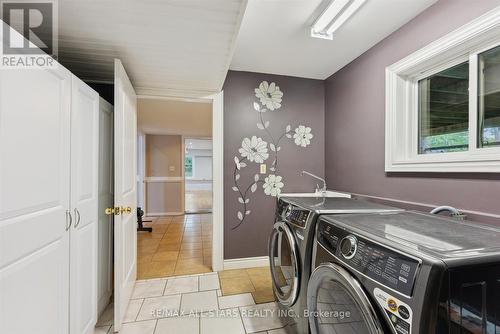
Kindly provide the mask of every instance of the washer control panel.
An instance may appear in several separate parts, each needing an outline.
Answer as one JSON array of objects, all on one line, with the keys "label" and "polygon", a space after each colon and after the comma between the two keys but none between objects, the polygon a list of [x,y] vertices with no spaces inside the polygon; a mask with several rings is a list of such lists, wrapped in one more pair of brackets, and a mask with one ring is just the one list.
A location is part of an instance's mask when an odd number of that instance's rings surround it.
[{"label": "washer control panel", "polygon": [[311,211],[307,210],[286,202],[280,200],[278,208],[278,214],[280,218],[286,221],[302,228],[305,228]]},{"label": "washer control panel", "polygon": [[337,258],[358,272],[382,284],[407,296],[411,296],[419,264],[417,260],[360,236],[325,221],[321,220],[318,224],[318,231],[317,240],[320,244]]},{"label": "washer control panel", "polygon": [[344,238],[341,241],[340,247],[340,251],[342,255],[345,259],[351,259],[356,255],[357,249],[357,242],[358,244],[356,237],[352,235],[349,235]]}]

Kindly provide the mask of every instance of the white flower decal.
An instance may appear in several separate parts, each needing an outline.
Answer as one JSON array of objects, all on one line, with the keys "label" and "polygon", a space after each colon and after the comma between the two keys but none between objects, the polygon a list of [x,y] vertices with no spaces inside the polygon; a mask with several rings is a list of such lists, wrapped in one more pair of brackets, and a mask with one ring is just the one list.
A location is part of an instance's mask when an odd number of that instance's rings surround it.
[{"label": "white flower decal", "polygon": [[273,82],[269,85],[267,81],[262,81],[258,88],[255,88],[255,96],[260,99],[261,104],[267,108],[272,111],[280,108],[282,100],[283,94],[279,87]]},{"label": "white flower decal", "polygon": [[242,142],[242,146],[239,150],[242,157],[247,158],[250,162],[261,163],[268,159],[269,155],[268,153],[267,142],[263,141],[260,137],[252,136],[252,139],[244,138]]},{"label": "white flower decal", "polygon": [[270,174],[269,176],[265,178],[263,186],[264,192],[266,195],[275,197],[279,194],[281,193],[281,188],[283,188],[284,184],[282,181],[282,177],[278,175]]},{"label": "white flower decal", "polygon": [[310,140],[313,138],[313,134],[311,133],[311,129],[310,127],[306,127],[303,125],[299,125],[299,127],[295,129],[295,133],[293,136],[296,145],[304,147],[308,146],[310,144]]}]

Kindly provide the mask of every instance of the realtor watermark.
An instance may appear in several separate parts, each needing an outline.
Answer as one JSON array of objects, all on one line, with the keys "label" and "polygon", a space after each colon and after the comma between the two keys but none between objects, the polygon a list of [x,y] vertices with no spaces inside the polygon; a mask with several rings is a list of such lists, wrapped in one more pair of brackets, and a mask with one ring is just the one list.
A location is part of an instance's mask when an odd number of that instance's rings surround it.
[{"label": "realtor watermark", "polygon": [[[239,318],[240,316],[244,318],[270,318],[274,317],[287,318],[291,318],[298,317],[296,313],[290,309],[269,309],[265,308],[257,309],[240,309],[236,308],[232,309],[212,310],[195,310],[183,311],[176,309],[159,308],[151,311],[151,316],[154,318],[177,317],[213,318]],[[351,312],[348,310],[318,310],[314,311],[304,310],[301,316],[304,317],[313,317],[325,319],[330,318],[340,320],[345,320],[351,318]]]},{"label": "realtor watermark", "polygon": [[4,23],[1,27],[2,44],[0,66],[1,69],[41,69],[57,67],[58,38],[57,40],[58,22],[57,0],[46,0],[42,1],[30,0],[0,0],[0,14]]}]

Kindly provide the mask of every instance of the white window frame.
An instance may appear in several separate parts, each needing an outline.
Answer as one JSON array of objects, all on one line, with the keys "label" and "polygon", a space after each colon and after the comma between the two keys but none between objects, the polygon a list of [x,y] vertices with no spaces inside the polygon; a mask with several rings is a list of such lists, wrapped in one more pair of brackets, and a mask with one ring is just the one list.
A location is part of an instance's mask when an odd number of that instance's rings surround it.
[{"label": "white window frame", "polygon": [[[385,172],[500,172],[500,147],[477,148],[477,128],[478,54],[500,45],[500,6],[392,65],[386,68],[386,122],[385,145]],[[425,154],[419,154],[419,141],[418,80],[469,60],[469,151]]]}]

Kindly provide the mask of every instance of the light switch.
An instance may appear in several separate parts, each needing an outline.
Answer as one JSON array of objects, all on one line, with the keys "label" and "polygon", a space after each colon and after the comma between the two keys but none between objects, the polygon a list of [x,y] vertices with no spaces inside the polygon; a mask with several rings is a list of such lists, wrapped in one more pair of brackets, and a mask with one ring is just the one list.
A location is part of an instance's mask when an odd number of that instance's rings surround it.
[{"label": "light switch", "polygon": [[267,170],[267,165],[265,164],[260,164],[260,174],[266,174]]},{"label": "light switch", "polygon": [[174,172],[175,170],[175,166],[169,166],[169,170],[170,172]]}]

